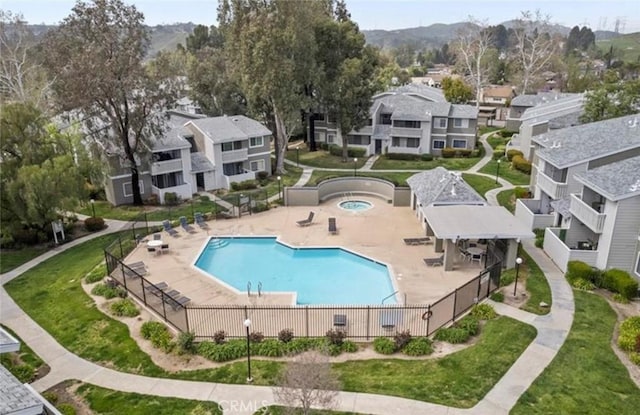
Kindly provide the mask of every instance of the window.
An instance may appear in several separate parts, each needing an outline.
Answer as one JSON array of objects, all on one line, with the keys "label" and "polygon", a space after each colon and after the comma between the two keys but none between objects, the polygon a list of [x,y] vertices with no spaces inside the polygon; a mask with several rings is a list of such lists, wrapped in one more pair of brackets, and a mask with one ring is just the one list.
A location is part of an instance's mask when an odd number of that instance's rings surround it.
[{"label": "window", "polygon": [[335,135],[333,134],[327,134],[327,143],[333,143],[334,141]]},{"label": "window", "polygon": [[454,118],[454,128],[468,128],[468,120],[466,119],[460,119],[456,118],[455,120]]},{"label": "window", "polygon": [[420,138],[404,137],[392,137],[392,146],[395,147],[416,148],[419,147],[420,142]]},{"label": "window", "polygon": [[436,149],[441,149],[445,148],[445,141],[443,140],[434,140],[433,143],[433,148]]},{"label": "window", "polygon": [[398,120],[394,120],[393,122],[393,126],[395,127],[408,128],[412,128],[419,129],[421,125],[420,121],[412,121]]},{"label": "window", "polygon": [[249,147],[261,147],[265,144],[264,143],[263,137],[251,137],[249,141]]},{"label": "window", "polygon": [[407,138],[407,143],[406,147],[411,148],[415,148],[419,147],[420,139],[418,138]]},{"label": "window", "polygon": [[222,143],[222,151],[224,152],[238,150],[242,149],[242,141],[236,141],[232,142],[228,142]]},{"label": "window", "polygon": [[392,123],[391,118],[391,114],[387,113],[382,113],[384,114],[380,114],[380,124],[387,125],[391,125]]},{"label": "window", "polygon": [[152,184],[156,187],[162,189],[178,186],[185,184],[183,180],[182,172],[174,172],[170,173],[152,176]]},{"label": "window", "polygon": [[254,161],[250,161],[250,170],[255,172],[256,171],[264,171],[265,169],[265,161],[263,160],[256,160]]},{"label": "window", "polygon": [[325,114],[323,113],[318,113],[314,114],[314,119],[320,121],[324,121],[325,119]]},{"label": "window", "polygon": [[447,119],[445,118],[434,118],[434,128],[442,129],[446,129],[447,127]]},{"label": "window", "polygon": [[458,140],[454,139],[452,144],[453,148],[466,148],[466,140]]},{"label": "window", "polygon": [[227,176],[231,176],[243,174],[245,171],[244,172],[244,167],[242,162],[236,162],[234,163],[229,163],[223,164],[223,174]]},{"label": "window", "polygon": [[170,151],[154,152],[152,155],[153,161],[156,162],[167,161],[181,158],[181,151],[179,150],[172,150]]},{"label": "window", "polygon": [[337,121],[336,115],[331,113],[329,113],[327,118],[327,122],[330,123],[336,123]]},{"label": "window", "polygon": [[[123,183],[123,193],[125,197],[133,196],[132,183],[130,182],[125,182],[127,183]],[[144,185],[142,180],[139,181],[140,193],[144,195]]]},{"label": "window", "polygon": [[370,137],[368,136],[353,135],[349,135],[348,134],[347,139],[348,144],[357,145],[366,145],[370,144]]}]

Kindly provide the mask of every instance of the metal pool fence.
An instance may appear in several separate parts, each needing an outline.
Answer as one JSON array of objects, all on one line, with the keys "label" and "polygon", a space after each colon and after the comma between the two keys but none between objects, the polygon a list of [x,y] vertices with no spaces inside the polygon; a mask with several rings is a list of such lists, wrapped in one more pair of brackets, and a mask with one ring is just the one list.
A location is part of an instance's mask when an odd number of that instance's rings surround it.
[{"label": "metal pool fence", "polygon": [[474,278],[432,304],[416,305],[339,305],[270,306],[262,305],[193,305],[183,306],[176,303],[165,293],[122,261],[135,246],[135,241],[123,241],[117,240],[104,250],[108,272],[111,278],[177,330],[194,332],[197,341],[211,339],[218,331],[224,331],[227,338],[240,338],[246,336],[246,329],[243,323],[248,317],[251,321],[251,331],[262,333],[267,338],[277,338],[280,331],[284,329],[292,330],[295,336],[306,337],[322,337],[331,329],[344,330],[348,338],[356,340],[370,340],[376,337],[393,337],[397,332],[408,330],[413,336],[429,336],[442,327],[457,319],[477,303],[485,299],[499,288],[502,265],[499,261],[484,269]]}]

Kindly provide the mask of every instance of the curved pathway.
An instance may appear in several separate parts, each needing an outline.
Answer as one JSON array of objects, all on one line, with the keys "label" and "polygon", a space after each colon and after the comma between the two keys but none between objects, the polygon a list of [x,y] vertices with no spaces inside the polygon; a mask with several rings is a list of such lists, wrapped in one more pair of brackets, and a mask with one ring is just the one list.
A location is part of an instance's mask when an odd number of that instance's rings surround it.
[{"label": "curved pathway", "polygon": [[[567,337],[572,324],[574,310],[573,293],[561,272],[542,251],[534,247],[530,241],[524,241],[523,247],[543,271],[550,285],[553,299],[550,314],[539,316],[499,303],[492,303],[498,312],[534,326],[538,332],[535,339],[500,380],[477,405],[469,409],[462,409],[390,396],[360,393],[340,392],[337,410],[383,415],[392,414],[507,414],[517,401],[555,356]],[[64,380],[76,379],[103,387],[120,391],[197,400],[213,400],[221,404],[225,414],[252,414],[261,406],[274,403],[273,388],[248,385],[234,385],[155,378],[124,373],[103,367],[74,355],[63,347],[50,335],[33,321],[0,286],[0,314],[3,323],[9,327],[51,367],[51,373],[32,384],[36,389],[42,391]],[[108,221],[108,229],[61,246],[40,256],[8,273],[0,275],[0,282],[4,284],[49,258],[80,243],[107,233],[117,232],[126,226],[126,222]],[[486,143],[486,134],[480,139],[487,150],[484,158],[469,171],[475,172],[491,159],[491,149]],[[504,187],[488,192],[487,198],[491,204],[496,204],[495,194],[513,185],[501,179]],[[305,166],[302,176],[296,185],[304,185],[314,169]]]}]

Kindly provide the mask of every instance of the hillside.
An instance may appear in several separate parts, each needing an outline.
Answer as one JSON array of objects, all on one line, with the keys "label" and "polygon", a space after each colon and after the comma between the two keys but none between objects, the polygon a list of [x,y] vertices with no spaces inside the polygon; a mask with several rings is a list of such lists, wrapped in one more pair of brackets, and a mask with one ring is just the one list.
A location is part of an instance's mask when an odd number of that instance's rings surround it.
[{"label": "hillside", "polygon": [[598,40],[596,43],[597,47],[606,52],[608,52],[611,46],[614,46],[615,56],[620,58],[624,61],[629,62],[637,62],[640,58],[640,32],[635,32],[637,33],[626,34],[615,38]]}]

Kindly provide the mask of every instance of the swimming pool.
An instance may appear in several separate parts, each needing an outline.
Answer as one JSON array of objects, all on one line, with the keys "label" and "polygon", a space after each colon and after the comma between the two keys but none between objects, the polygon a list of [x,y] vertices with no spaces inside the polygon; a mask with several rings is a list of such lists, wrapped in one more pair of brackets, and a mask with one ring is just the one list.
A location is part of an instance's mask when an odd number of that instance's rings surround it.
[{"label": "swimming pool", "polygon": [[351,200],[345,201],[339,203],[338,205],[341,209],[353,211],[360,211],[367,210],[373,207],[372,203],[366,201],[356,200]]},{"label": "swimming pool", "polygon": [[[395,291],[386,265],[371,260],[340,248],[292,248],[278,242],[275,237],[236,237],[232,238],[212,238],[206,245],[194,265],[206,273],[241,292],[246,292],[248,282],[252,283],[252,289],[254,293],[261,282],[263,292],[297,292],[297,304],[377,304]],[[385,300],[385,304],[396,304],[395,296]]]}]

